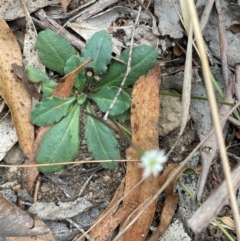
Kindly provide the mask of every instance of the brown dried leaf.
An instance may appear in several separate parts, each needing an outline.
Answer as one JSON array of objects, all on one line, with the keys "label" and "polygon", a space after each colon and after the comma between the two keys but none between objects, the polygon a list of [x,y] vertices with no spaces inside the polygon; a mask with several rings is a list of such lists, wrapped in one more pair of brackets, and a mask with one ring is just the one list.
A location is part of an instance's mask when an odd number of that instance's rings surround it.
[{"label": "brown dried leaf", "polygon": [[[145,75],[140,77],[134,86],[132,94],[131,116],[132,136],[132,142],[143,150],[159,149],[158,136],[158,125],[160,101],[159,97],[160,75],[160,67],[157,65]],[[139,241],[144,240],[147,234],[155,211],[157,199],[139,218],[119,240],[137,240]],[[159,180],[152,175],[147,178],[133,191],[124,198],[123,205],[126,205],[130,203],[135,203],[140,207],[144,201],[155,194],[159,188]],[[125,194],[126,194],[142,179],[142,171],[138,166],[138,162],[127,162]],[[139,154],[131,146],[127,151],[127,159],[135,160],[139,158]],[[119,231],[123,230],[134,217],[130,217],[123,225]],[[139,208],[134,216],[143,209]]]},{"label": "brown dried leaf", "polygon": [[230,26],[227,30],[229,30],[233,32],[235,34],[239,33],[240,31],[240,24],[234,24]]},{"label": "brown dried leaf", "polygon": [[[174,189],[175,183],[178,178],[178,174],[170,183],[165,190],[166,197],[165,200],[163,209],[161,215],[160,221],[160,225],[151,236],[147,241],[153,241],[158,240],[167,229],[169,226],[176,209],[179,198],[179,196],[178,195],[174,193]],[[176,168],[178,168],[178,164],[169,164],[161,175],[159,181],[160,186],[162,186],[165,181],[174,173]],[[183,172],[187,167],[183,167],[183,168],[179,174]]]},{"label": "brown dried leaf", "polygon": [[34,139],[34,128],[30,121],[31,103],[31,99],[24,87],[22,83],[13,72],[12,67],[13,62],[19,65],[23,64],[22,63],[22,57],[20,48],[15,37],[4,20],[0,19],[0,65],[1,69],[0,76],[0,94],[8,105],[11,111],[13,121],[18,137],[20,145],[24,153],[29,157],[32,150],[33,143]]},{"label": "brown dried leaf", "polygon": [[69,4],[71,0],[60,0],[61,2],[62,7],[64,12],[68,11],[66,10],[68,9],[66,9]]},{"label": "brown dried leaf", "polygon": [[228,229],[235,230],[236,228],[236,226],[234,220],[232,218],[225,216],[224,217],[216,218],[219,220],[224,224],[226,225]]},{"label": "brown dried leaf", "polygon": [[[32,166],[34,167],[24,169],[24,171],[22,177],[22,184],[23,188],[27,190],[30,194],[33,187],[37,177],[39,173],[38,169],[36,166]],[[40,127],[38,131],[37,136],[34,142],[33,147],[32,153],[31,153],[28,164],[30,165],[34,165],[36,164],[35,159],[36,154],[39,149],[40,145],[40,143],[45,133],[49,130],[51,126],[43,126],[45,127]]]},{"label": "brown dried leaf", "polygon": [[237,131],[236,134],[237,139],[240,139],[240,131]]},{"label": "brown dried leaf", "polygon": [[52,96],[65,97],[65,98],[69,97],[72,91],[72,90],[77,72],[93,60],[90,59],[88,60],[87,60],[71,72],[62,78],[62,79],[57,85],[54,90],[52,94]]},{"label": "brown dried leaf", "polygon": [[20,66],[15,63],[13,63],[12,66],[14,73],[21,79],[22,79],[24,87],[28,94],[36,99],[40,99],[42,98],[42,94],[39,93],[36,88],[35,85],[29,83],[27,74],[26,73],[23,68],[23,66]]}]

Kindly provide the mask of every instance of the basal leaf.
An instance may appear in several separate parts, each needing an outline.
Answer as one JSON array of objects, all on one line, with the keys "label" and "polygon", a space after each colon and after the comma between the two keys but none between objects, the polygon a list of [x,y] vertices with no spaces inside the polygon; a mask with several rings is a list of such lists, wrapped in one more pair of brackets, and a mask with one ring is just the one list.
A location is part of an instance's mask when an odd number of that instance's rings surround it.
[{"label": "basal leaf", "polygon": [[[38,164],[55,163],[68,162],[72,161],[74,157],[78,154],[79,144],[79,121],[80,107],[79,105],[75,105],[66,117],[56,124],[49,129],[45,134],[40,144],[40,148],[36,156],[36,161]],[[39,167],[39,170],[44,173],[51,173],[56,172],[62,169],[65,165],[59,165],[57,166],[47,166]]]},{"label": "basal leaf", "polygon": [[77,103],[80,105],[82,105],[85,101],[87,99],[87,95],[85,93],[81,93],[78,97],[77,99]]},{"label": "basal leaf", "polygon": [[124,121],[130,120],[131,113],[130,108],[128,109],[124,112],[122,114],[116,115],[112,117],[115,121],[116,120],[120,122],[126,122]]},{"label": "basal leaf", "polygon": [[[76,55],[73,55],[67,60],[66,65],[64,68],[65,75],[66,74],[67,74],[74,70],[75,69],[81,64],[85,61],[82,61],[80,57]],[[74,85],[77,90],[82,91],[84,89],[86,81],[86,78],[84,69],[80,69],[82,70],[79,70],[77,74],[76,73],[75,81]]]},{"label": "basal leaf", "polygon": [[85,60],[92,58],[94,60],[87,66],[93,67],[95,74],[95,75],[99,75],[105,71],[107,70],[107,66],[109,63],[111,59],[112,49],[112,43],[111,36],[104,30],[95,33],[90,40],[87,41],[85,48],[82,49],[81,54],[82,58]]},{"label": "basal leaf", "polygon": [[[151,46],[144,45],[133,48],[133,52],[132,55],[131,70],[126,81],[125,86],[132,85],[140,76],[145,74],[156,64],[157,56],[157,50]],[[120,86],[126,71],[127,65],[119,62],[118,61],[114,61],[112,65],[110,65],[107,75],[95,86],[95,90],[100,88],[104,86]],[[125,49],[119,58],[125,62],[126,63],[127,63],[129,54],[129,49]]]},{"label": "basal leaf", "polygon": [[[115,160],[120,159],[120,153],[118,147],[118,143],[115,137],[115,133],[105,125],[96,119],[93,118],[89,116],[87,116],[87,118],[85,128],[85,136],[87,140],[87,144],[89,152],[91,152],[96,160]],[[117,165],[116,161],[111,163],[102,163],[101,165],[105,168],[114,169]],[[88,105],[87,108],[87,112],[94,114],[90,107]]]},{"label": "basal leaf", "polygon": [[66,116],[69,111],[70,106],[74,101],[77,98],[73,97],[64,99],[63,98],[55,97],[50,97],[44,99],[37,104],[34,108],[31,113],[31,122],[36,125],[41,126],[52,124],[59,121],[62,117]]},{"label": "basal leaf", "polygon": [[47,97],[51,95],[53,91],[54,88],[56,87],[57,83],[53,80],[45,73],[43,72],[39,69],[34,67],[28,66],[25,69],[26,72],[28,76],[29,81],[33,82],[34,83],[40,83],[42,84],[42,88],[41,89],[43,93],[43,97]]},{"label": "basal leaf", "polygon": [[49,76],[38,68],[29,66],[26,66],[25,70],[28,76],[29,81],[36,83],[46,82],[50,82],[53,81]]},{"label": "basal leaf", "polygon": [[[111,104],[119,88],[114,86],[108,87],[110,86],[104,86],[99,92],[95,93],[89,95],[90,98],[95,101],[102,112],[106,112]],[[109,114],[113,116],[118,115],[122,113],[127,110],[130,106],[131,102],[131,98],[130,97],[127,93],[122,91],[118,97],[112,109]]]},{"label": "basal leaf", "polygon": [[[30,122],[31,102],[32,104],[31,98],[24,87],[22,82],[13,71],[12,64],[22,65],[22,53],[17,40],[6,22],[0,17],[0,94],[1,96],[7,104],[11,112],[11,116],[18,138],[19,143],[22,149],[26,156],[30,157],[34,141],[34,126]],[[3,1],[0,1],[0,8],[5,5]],[[3,134],[1,131],[0,136],[2,142],[4,133]],[[0,146],[0,150],[4,147]]]},{"label": "basal leaf", "polygon": [[43,97],[47,97],[52,96],[50,95],[54,92],[53,91],[57,84],[55,83],[57,82],[52,81],[50,82],[42,82],[42,84],[41,89],[43,93]]},{"label": "basal leaf", "polygon": [[38,50],[38,54],[41,61],[46,67],[59,73],[64,76],[64,68],[66,64],[66,62],[71,56],[76,54],[76,51],[65,38],[55,32],[51,30],[47,29],[48,30],[41,31],[38,36],[36,43],[36,46]]}]

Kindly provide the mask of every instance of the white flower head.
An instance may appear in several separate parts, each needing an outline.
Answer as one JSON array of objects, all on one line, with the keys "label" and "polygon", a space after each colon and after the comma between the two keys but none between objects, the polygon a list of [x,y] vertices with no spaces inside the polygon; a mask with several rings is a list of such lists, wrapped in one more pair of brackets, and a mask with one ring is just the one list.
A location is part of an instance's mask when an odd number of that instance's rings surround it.
[{"label": "white flower head", "polygon": [[163,165],[167,160],[167,156],[165,156],[165,151],[163,150],[148,150],[150,151],[145,151],[140,158],[141,162],[139,165],[140,167],[144,168],[143,177],[144,178],[148,177],[151,173],[152,174],[156,177],[159,173],[160,172],[164,169]]}]

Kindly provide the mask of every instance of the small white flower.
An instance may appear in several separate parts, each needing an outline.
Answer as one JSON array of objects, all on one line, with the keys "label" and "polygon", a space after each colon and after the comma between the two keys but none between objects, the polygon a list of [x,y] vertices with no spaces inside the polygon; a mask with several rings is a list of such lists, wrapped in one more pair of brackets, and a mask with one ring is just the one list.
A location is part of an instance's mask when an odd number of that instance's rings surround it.
[{"label": "small white flower", "polygon": [[145,178],[151,174],[152,174],[155,176],[157,176],[159,172],[160,172],[164,169],[163,165],[167,160],[167,156],[163,155],[165,154],[164,150],[148,150],[150,151],[145,151],[140,158],[141,162],[139,165],[140,167],[144,168],[143,177],[144,178]]}]

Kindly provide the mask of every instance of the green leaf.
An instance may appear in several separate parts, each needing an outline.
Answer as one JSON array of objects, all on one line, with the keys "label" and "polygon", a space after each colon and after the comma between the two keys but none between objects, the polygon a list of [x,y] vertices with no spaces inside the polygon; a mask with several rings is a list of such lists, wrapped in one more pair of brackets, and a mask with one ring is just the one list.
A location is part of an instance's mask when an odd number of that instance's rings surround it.
[{"label": "green leaf", "polygon": [[[89,116],[87,116],[87,118],[85,128],[85,136],[87,140],[87,144],[89,152],[91,152],[96,160],[115,160],[120,159],[120,154],[118,146],[118,143],[115,137],[115,133],[105,125],[96,119]],[[108,163],[101,163],[101,165],[105,168],[113,169],[117,166],[117,162],[110,162]],[[94,114],[89,105],[87,107],[87,112]]]},{"label": "green leaf", "polygon": [[25,70],[28,76],[29,81],[36,83],[48,82],[52,82],[53,81],[55,83],[49,76],[38,68],[29,66],[26,66]]},{"label": "green leaf", "polygon": [[[79,123],[80,107],[79,105],[75,105],[66,117],[56,124],[49,129],[45,134],[40,144],[40,148],[36,156],[36,160],[37,164],[59,163],[64,162],[68,162],[72,161],[74,157],[78,154],[79,146]],[[51,173],[56,172],[63,169],[64,165],[59,165],[57,166],[47,166],[39,167],[39,170],[44,173]]]},{"label": "green leaf", "polygon": [[130,108],[128,109],[124,112],[122,114],[116,115],[112,117],[113,119],[119,121],[123,123],[128,120],[130,120],[131,114]]},{"label": "green leaf", "polygon": [[[102,112],[106,112],[107,111],[115,96],[119,88],[114,86],[108,87],[110,86],[104,86],[99,92],[92,94],[89,95],[89,99],[90,98],[95,101]],[[122,91],[118,97],[112,109],[109,114],[113,116],[118,115],[122,113],[127,110],[130,106],[131,102],[131,98],[130,97],[127,93]]]},{"label": "green leaf", "polygon": [[42,89],[41,89],[43,93],[43,97],[47,97],[51,95],[53,91],[54,88],[56,87],[57,83],[49,77],[46,73],[43,72],[39,69],[34,67],[28,66],[26,66],[25,70],[28,76],[29,81],[30,81],[34,83],[42,83]]},{"label": "green leaf", "polygon": [[47,97],[51,96],[52,93],[57,84],[55,83],[57,82],[52,81],[54,82],[44,82],[42,83],[42,87],[41,89],[43,93],[43,97]]},{"label": "green leaf", "polygon": [[107,70],[107,66],[109,63],[111,59],[112,49],[112,43],[111,36],[104,30],[95,33],[90,40],[88,40],[85,47],[81,51],[81,55],[84,60],[90,59],[90,58],[94,60],[87,66],[92,67],[93,67],[95,74],[95,75],[99,75],[105,71]]},{"label": "green leaf", "polygon": [[87,99],[87,95],[85,93],[81,93],[78,97],[77,99],[77,103],[80,105],[82,105],[85,101]]},{"label": "green leaf", "polygon": [[[83,63],[83,62],[79,56],[73,55],[67,60],[66,65],[64,68],[65,75],[69,73],[75,69],[81,64]],[[74,85],[77,90],[82,91],[84,89],[86,81],[85,71],[86,70],[82,69],[78,71],[75,78],[75,81]]]},{"label": "green leaf", "polygon": [[[125,86],[132,85],[140,76],[145,74],[156,64],[157,56],[158,54],[156,49],[151,46],[143,45],[136,47],[133,49],[131,66],[131,70],[129,74],[125,83]],[[101,88],[105,86],[120,86],[121,83],[125,74],[127,67],[127,65],[119,62],[118,61],[114,61],[112,65],[110,65],[109,70],[107,74],[94,88],[95,90]],[[120,59],[127,63],[129,55],[129,49],[124,50],[119,58]]]},{"label": "green leaf", "polygon": [[34,108],[31,113],[31,122],[36,125],[41,126],[52,124],[59,121],[62,117],[66,116],[72,103],[74,102],[76,98],[74,97],[63,99],[64,98],[54,97],[50,97],[44,99],[37,104]]},{"label": "green leaf", "polygon": [[39,57],[41,61],[44,65],[50,69],[59,73],[64,76],[64,68],[66,64],[66,62],[71,56],[76,54],[76,51],[65,38],[55,32],[51,30],[47,29],[48,30],[41,31],[38,36],[36,43],[36,45],[38,52]]}]

